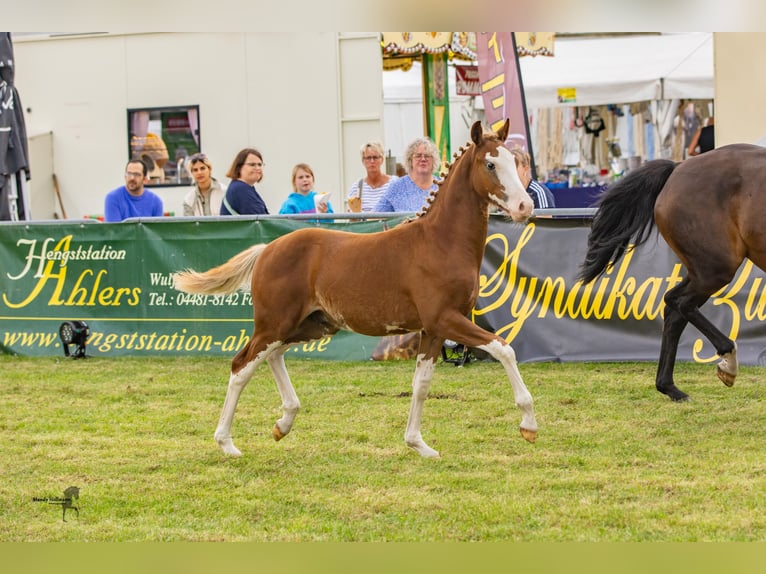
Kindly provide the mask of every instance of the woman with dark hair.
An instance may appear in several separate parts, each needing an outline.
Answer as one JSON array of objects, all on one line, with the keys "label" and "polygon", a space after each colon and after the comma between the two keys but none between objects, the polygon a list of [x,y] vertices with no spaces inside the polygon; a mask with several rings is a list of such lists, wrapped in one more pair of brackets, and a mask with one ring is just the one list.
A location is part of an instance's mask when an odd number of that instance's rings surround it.
[{"label": "woman with dark hair", "polygon": [[220,215],[238,215],[269,214],[268,210],[264,201],[255,188],[255,184],[262,180],[264,163],[261,153],[253,148],[245,148],[236,155],[226,175],[231,180],[221,205]]}]

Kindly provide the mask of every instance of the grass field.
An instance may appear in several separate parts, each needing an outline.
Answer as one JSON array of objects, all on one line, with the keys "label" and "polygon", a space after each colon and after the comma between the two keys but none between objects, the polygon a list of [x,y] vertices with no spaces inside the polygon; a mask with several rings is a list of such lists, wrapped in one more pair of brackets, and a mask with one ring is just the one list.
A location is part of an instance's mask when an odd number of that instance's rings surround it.
[{"label": "grass field", "polygon": [[[725,388],[715,377],[715,366],[678,364],[676,381],[693,399],[676,405],[654,390],[654,363],[590,364],[522,364],[520,370],[534,398],[540,431],[536,444],[526,443],[517,432],[520,416],[502,368],[497,363],[472,363],[462,368],[439,363],[421,427],[426,441],[441,452],[441,459],[424,460],[404,446],[403,435],[408,409],[413,362],[341,363],[306,360],[288,360],[288,368],[303,406],[290,435],[276,444],[270,431],[280,412],[280,400],[268,368],[262,367],[242,395],[232,431],[243,458],[226,458],[212,439],[228,381],[228,359],[105,359],[23,358],[0,355],[0,501],[1,541],[766,541],[766,459],[764,455],[766,396],[763,368],[743,367],[734,388]],[[80,487],[79,518],[70,510],[64,524],[60,507],[34,499],[61,497],[68,486]]]}]

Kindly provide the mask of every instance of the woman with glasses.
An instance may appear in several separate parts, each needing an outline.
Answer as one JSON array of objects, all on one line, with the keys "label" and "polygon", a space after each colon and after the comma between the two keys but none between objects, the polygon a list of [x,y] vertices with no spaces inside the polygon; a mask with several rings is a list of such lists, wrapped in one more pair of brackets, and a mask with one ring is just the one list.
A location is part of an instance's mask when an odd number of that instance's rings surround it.
[{"label": "woman with glasses", "polygon": [[253,148],[245,148],[236,155],[226,175],[231,181],[228,187],[220,209],[220,215],[238,215],[269,214],[268,210],[264,201],[255,188],[255,184],[262,180],[264,163],[261,153]]},{"label": "woman with glasses", "polygon": [[225,193],[225,189],[219,181],[212,177],[212,164],[206,155],[202,153],[196,153],[189,158],[188,168],[195,182],[193,189],[183,199],[183,216],[202,216],[219,215],[221,206]]},{"label": "woman with glasses", "polygon": [[371,141],[361,146],[361,159],[367,175],[353,184],[347,195],[350,212],[372,211],[378,201],[386,192],[391,182],[395,181],[398,177],[385,174],[381,169],[384,161],[384,152],[382,144],[377,141]]},{"label": "woman with glasses", "polygon": [[408,145],[405,154],[405,162],[408,174],[392,183],[386,192],[377,203],[374,209],[375,212],[417,212],[423,208],[430,193],[438,189],[433,174],[439,169],[441,160],[438,148],[433,141],[426,137],[419,137]]}]

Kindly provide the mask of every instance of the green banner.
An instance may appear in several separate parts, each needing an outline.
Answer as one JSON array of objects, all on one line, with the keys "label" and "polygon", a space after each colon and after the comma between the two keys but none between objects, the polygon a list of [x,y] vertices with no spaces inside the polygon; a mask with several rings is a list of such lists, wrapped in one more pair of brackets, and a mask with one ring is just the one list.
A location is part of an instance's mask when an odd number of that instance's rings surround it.
[{"label": "green banner", "polygon": [[[173,290],[171,273],[183,269],[208,270],[253,244],[266,243],[293,230],[316,225],[294,220],[276,219],[204,218],[196,220],[170,218],[106,224],[92,222],[0,225],[0,264],[3,271],[0,287],[0,351],[35,356],[63,354],[58,332],[63,320],[84,320],[90,328],[87,355],[223,354],[231,357],[248,342],[253,326],[250,292],[238,292],[223,296],[192,295]],[[287,353],[333,359],[358,360],[370,359],[380,339],[340,332],[333,337],[294,347]],[[345,222],[321,224],[330,228],[365,233],[379,231],[398,221]]]}]

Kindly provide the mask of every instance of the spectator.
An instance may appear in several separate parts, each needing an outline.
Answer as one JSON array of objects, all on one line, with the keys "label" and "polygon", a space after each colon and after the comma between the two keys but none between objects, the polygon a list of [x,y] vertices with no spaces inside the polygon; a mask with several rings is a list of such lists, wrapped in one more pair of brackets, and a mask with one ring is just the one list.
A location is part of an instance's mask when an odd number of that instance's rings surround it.
[{"label": "spectator", "polygon": [[225,191],[221,183],[212,176],[212,165],[206,154],[198,153],[190,156],[188,168],[195,182],[193,189],[187,193],[183,201],[183,216],[201,216],[220,215],[221,206]]},{"label": "spectator", "polygon": [[264,201],[255,188],[255,184],[262,180],[264,163],[261,153],[253,148],[245,148],[236,155],[226,175],[231,181],[228,187],[220,209],[220,215],[237,215],[268,214],[268,210]]},{"label": "spectator", "polygon": [[147,177],[147,167],[145,163],[139,160],[131,160],[126,164],[124,176],[126,184],[109,192],[106,196],[104,206],[104,222],[116,222],[135,217],[158,217],[163,215],[163,204],[161,198],[149,189],[144,187],[144,183]]},{"label": "spectator", "polygon": [[405,152],[405,163],[409,174],[391,183],[384,195],[380,198],[373,211],[378,212],[402,212],[419,211],[426,205],[426,201],[430,194],[438,189],[433,174],[438,168],[441,160],[438,148],[433,141],[426,137],[419,137],[409,144]]},{"label": "spectator", "polygon": [[292,169],[292,180],[293,192],[289,194],[279,210],[279,214],[322,213],[334,213],[331,204],[327,200],[328,194],[319,194],[313,189],[315,182],[314,173],[311,167],[305,163],[299,163]]},{"label": "spectator", "polygon": [[693,136],[687,151],[689,156],[695,156],[710,151],[715,148],[714,127],[714,117],[710,115],[704,127],[700,127]]},{"label": "spectator", "polygon": [[371,141],[361,146],[361,159],[366,172],[366,176],[358,180],[350,189],[347,196],[350,212],[371,212],[379,200],[386,192],[391,182],[396,180],[397,176],[390,176],[382,172],[381,168],[385,158],[382,144],[377,141]]},{"label": "spectator", "polygon": [[514,157],[518,174],[522,184],[526,189],[533,201],[535,209],[548,208],[555,208],[555,198],[552,192],[543,184],[532,178],[531,171],[531,163],[529,154],[521,148],[515,147],[510,150]]}]

